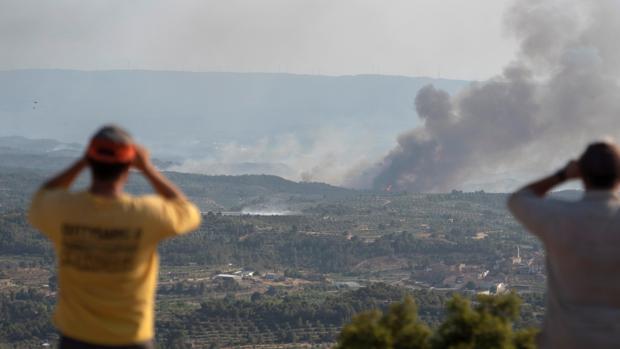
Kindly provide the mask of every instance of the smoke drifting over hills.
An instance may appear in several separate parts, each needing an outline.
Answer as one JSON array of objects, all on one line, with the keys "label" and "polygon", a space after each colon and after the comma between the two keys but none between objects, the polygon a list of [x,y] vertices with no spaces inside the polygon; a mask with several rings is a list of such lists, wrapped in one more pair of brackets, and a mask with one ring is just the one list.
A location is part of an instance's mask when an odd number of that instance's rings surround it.
[{"label": "smoke drifting over hills", "polygon": [[620,66],[620,47],[616,38],[620,30],[620,3],[612,0],[551,0],[547,1],[521,0],[508,10],[506,18],[507,26],[520,42],[520,52],[501,74],[491,80],[473,84],[454,97],[429,85],[419,91],[415,101],[417,112],[425,124],[400,136],[396,147],[379,162],[351,180],[353,185],[370,186],[380,190],[390,187],[402,190],[425,191],[442,191],[456,188],[484,173],[513,171],[548,170],[578,153],[588,141],[607,135],[616,136],[620,126],[620,88],[618,81]]}]

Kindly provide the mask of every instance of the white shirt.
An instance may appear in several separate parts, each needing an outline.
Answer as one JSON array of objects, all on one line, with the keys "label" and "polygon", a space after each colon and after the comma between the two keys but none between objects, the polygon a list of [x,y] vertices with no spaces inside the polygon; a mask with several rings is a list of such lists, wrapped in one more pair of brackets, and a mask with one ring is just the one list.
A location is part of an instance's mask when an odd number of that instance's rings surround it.
[{"label": "white shirt", "polygon": [[525,188],[509,197],[508,206],[513,215],[531,232],[542,240],[546,250],[548,281],[547,307],[541,335],[538,339],[540,348],[620,348],[620,200],[612,191],[587,191],[580,201],[570,202],[547,198],[540,198]]}]

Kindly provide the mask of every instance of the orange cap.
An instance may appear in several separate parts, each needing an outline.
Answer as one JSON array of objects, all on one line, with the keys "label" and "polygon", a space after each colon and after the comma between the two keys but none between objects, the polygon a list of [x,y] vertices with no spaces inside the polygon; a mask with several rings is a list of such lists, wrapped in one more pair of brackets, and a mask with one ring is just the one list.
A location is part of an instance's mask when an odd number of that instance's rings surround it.
[{"label": "orange cap", "polygon": [[90,142],[87,153],[88,158],[97,161],[110,164],[125,163],[129,163],[133,161],[136,155],[135,147],[129,143],[119,143],[107,139],[94,137]]}]

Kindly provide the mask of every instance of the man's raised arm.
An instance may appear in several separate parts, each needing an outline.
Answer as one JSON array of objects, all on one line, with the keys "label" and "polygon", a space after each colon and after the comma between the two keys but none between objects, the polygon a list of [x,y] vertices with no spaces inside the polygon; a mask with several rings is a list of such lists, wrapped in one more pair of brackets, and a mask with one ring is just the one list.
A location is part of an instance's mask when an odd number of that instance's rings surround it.
[{"label": "man's raised arm", "polygon": [[554,200],[548,200],[544,199],[545,195],[553,188],[567,180],[579,178],[580,174],[578,162],[573,160],[569,162],[566,166],[556,173],[533,182],[529,184],[512,194],[509,198],[507,204],[508,208],[515,218],[520,222],[531,232],[540,235],[546,230],[545,227],[553,222],[553,217],[556,212],[556,208],[558,203]]},{"label": "man's raised arm", "polygon": [[523,188],[512,195],[514,195],[520,192],[528,191],[539,197],[543,197],[553,188],[558,185],[563,183],[568,180],[580,178],[580,174],[578,162],[572,159],[564,168],[552,175],[543,178],[527,185]]},{"label": "man's raised arm", "polygon": [[82,157],[70,166],[55,176],[44,183],[41,189],[68,189],[75,180],[81,171],[85,169],[87,165],[87,161],[85,157]]}]

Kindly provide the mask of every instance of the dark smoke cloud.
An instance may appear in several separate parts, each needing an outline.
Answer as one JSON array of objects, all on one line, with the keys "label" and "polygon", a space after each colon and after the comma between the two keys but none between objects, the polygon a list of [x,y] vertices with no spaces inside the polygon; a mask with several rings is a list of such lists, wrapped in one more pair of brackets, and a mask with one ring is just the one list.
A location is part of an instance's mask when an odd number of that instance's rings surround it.
[{"label": "dark smoke cloud", "polygon": [[617,135],[620,125],[620,89],[618,83],[620,64],[620,47],[616,37],[620,30],[620,4],[614,0],[580,1],[558,0],[542,1],[524,0],[517,1],[507,14],[507,25],[521,43],[519,56],[499,75],[489,81],[473,84],[455,97],[430,85],[420,90],[415,99],[416,110],[424,125],[399,136],[396,147],[378,164],[365,171],[355,184],[364,183],[382,191],[387,188],[418,191],[443,191],[456,188],[484,173],[502,170],[542,170],[536,167],[555,165],[565,156],[573,156],[590,140],[606,135]]}]

